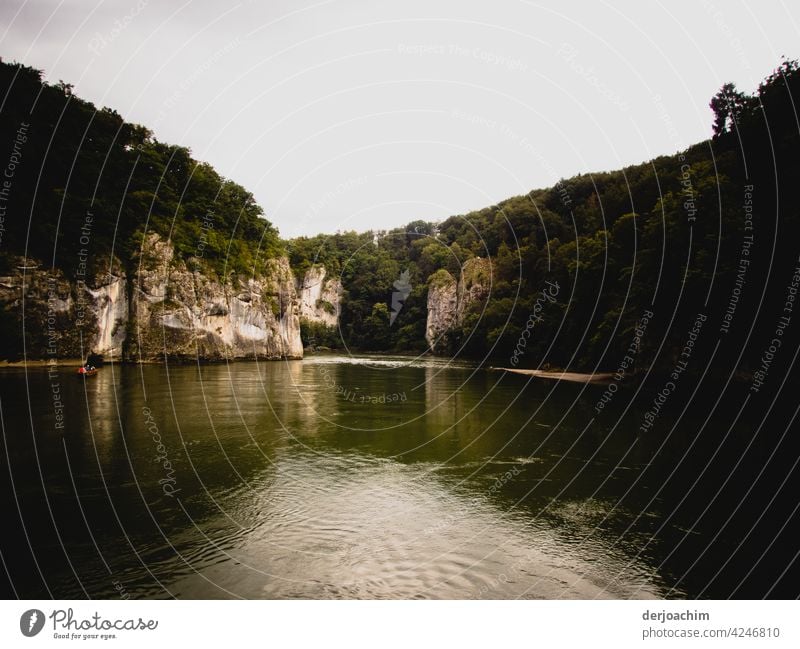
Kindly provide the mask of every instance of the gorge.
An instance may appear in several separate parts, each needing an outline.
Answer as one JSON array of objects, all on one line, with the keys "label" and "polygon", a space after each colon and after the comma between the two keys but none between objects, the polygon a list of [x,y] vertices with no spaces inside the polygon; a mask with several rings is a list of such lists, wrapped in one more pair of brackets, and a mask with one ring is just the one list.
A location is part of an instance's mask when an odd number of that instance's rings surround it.
[{"label": "gorge", "polygon": [[[800,198],[793,185],[800,172],[800,65],[786,60],[748,96],[727,83],[712,100],[713,126],[706,141],[614,171],[579,174],[469,212],[414,221],[410,210],[433,209],[413,179],[424,174],[438,191],[443,178],[426,173],[419,155],[404,174],[382,174],[405,199],[394,204],[410,222],[398,227],[282,238],[252,193],[182,146],[160,142],[152,131],[75,96],[69,83],[48,84],[37,69],[0,62],[0,154],[13,156],[13,179],[0,178],[0,414],[6,467],[0,475],[5,523],[0,545],[6,591],[24,599],[147,598],[379,599],[714,598],[797,597],[796,489],[790,479],[798,468],[796,379],[800,326],[793,311],[800,282]],[[280,127],[257,114],[247,134],[273,166],[313,177],[316,158],[298,147],[296,170],[257,131]],[[281,197],[282,184],[260,185],[268,202],[293,214],[314,203],[313,183],[297,185],[298,203]],[[378,183],[374,225],[394,219]],[[373,153],[399,169],[400,161],[376,147]],[[344,184],[355,201],[361,183]]]},{"label": "gorge", "polygon": [[[743,312],[780,312],[784,290],[771,277],[791,277],[798,259],[791,238],[776,233],[796,229],[800,202],[787,184],[799,172],[795,152],[800,143],[793,112],[800,81],[797,62],[786,60],[748,96],[727,83],[710,104],[715,117],[712,137],[679,152],[616,171],[579,175],[441,222],[415,221],[394,229],[326,234],[283,241],[249,191],[193,158],[188,148],[160,143],[146,127],[126,123],[114,110],[98,108],[74,96],[69,85],[43,83],[40,70],[0,62],[0,83],[14,90],[4,109],[0,135],[17,157],[12,190],[3,195],[4,220],[0,253],[0,359],[81,358],[90,350],[123,361],[302,358],[304,347],[387,353],[431,353],[507,365],[535,309],[544,282],[553,282],[563,289],[528,341],[520,367],[558,367],[575,371],[613,370],[620,365],[643,313],[655,314],[635,353],[638,366],[670,372],[684,345],[685,330],[701,311],[711,324],[702,335],[715,338],[734,366],[719,370],[747,377],[760,366],[760,349],[745,343],[774,329],[769,319],[757,319],[750,328]],[[689,372],[700,371],[716,343],[708,340],[693,357]],[[742,250],[748,253],[747,283],[739,280]],[[736,291],[736,319],[731,314],[732,291]]]}]

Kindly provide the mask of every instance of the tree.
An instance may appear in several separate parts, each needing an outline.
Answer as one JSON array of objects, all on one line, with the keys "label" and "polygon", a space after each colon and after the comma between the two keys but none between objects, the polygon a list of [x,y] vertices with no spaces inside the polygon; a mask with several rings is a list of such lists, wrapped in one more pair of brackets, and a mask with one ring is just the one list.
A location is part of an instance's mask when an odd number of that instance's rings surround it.
[{"label": "tree", "polygon": [[726,132],[730,132],[739,122],[746,113],[753,107],[756,102],[754,98],[738,91],[733,83],[725,83],[709,104],[714,114],[713,130],[714,136],[719,136]]}]

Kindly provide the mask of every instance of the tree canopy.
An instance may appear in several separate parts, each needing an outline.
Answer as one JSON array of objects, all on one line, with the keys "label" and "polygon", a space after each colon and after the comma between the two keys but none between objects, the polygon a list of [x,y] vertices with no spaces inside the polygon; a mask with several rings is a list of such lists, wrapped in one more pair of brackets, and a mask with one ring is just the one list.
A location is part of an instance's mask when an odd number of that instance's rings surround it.
[{"label": "tree canopy", "polygon": [[193,159],[188,149],[159,142],[146,127],[125,122],[113,109],[98,108],[74,95],[71,86],[62,82],[53,85],[43,82],[41,72],[25,66],[0,62],[0,86],[4,99],[0,123],[0,140],[6,153],[17,143],[20,159],[11,178],[6,205],[5,236],[1,263],[9,264],[8,253],[23,254],[74,275],[81,251],[87,251],[90,268],[113,254],[126,264],[140,248],[145,231],[169,237],[182,258],[193,258],[201,268],[219,274],[260,272],[265,260],[283,252],[276,229],[263,217],[263,211],[247,190],[217,173],[211,165]]}]

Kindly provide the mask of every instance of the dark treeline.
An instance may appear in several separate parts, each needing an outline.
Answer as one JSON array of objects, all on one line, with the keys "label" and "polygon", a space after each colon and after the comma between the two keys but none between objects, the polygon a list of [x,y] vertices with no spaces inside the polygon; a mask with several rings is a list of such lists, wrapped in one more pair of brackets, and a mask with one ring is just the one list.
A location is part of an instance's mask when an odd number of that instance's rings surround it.
[{"label": "dark treeline", "polygon": [[[792,292],[793,274],[798,265],[798,196],[794,186],[800,170],[798,118],[793,107],[800,105],[800,75],[795,61],[786,61],[749,96],[727,83],[710,103],[714,136],[677,154],[613,172],[581,175],[472,213],[452,217],[439,224],[416,222],[390,232],[321,236],[293,241],[292,260],[297,269],[319,261],[342,275],[346,290],[341,328],[345,344],[366,349],[407,351],[423,348],[425,306],[429,279],[443,267],[457,278],[461,264],[473,256],[492,258],[489,299],[472,305],[457,330],[445,340],[445,351],[508,364],[516,348],[519,367],[547,365],[583,369],[617,370],[636,338],[637,322],[647,325],[634,356],[640,370],[652,363],[666,371],[676,365],[688,340],[694,342],[690,366],[701,370],[716,347],[720,371],[750,373],[757,369]],[[409,270],[412,292],[391,327],[389,321],[393,283],[403,270]],[[537,307],[548,281],[560,285],[556,300]]]},{"label": "dark treeline", "polygon": [[[168,236],[186,259],[197,255],[202,240],[202,265],[216,274],[259,272],[266,258],[287,253],[299,279],[312,264],[325,264],[329,276],[340,276],[345,290],[339,330],[305,326],[304,337],[329,346],[378,351],[424,351],[428,286],[446,271],[458,279],[462,265],[472,257],[490,258],[487,299],[474,303],[436,351],[507,364],[514,356],[520,365],[615,370],[628,353],[643,315],[652,313],[634,356],[637,367],[674,368],[698,319],[700,343],[693,348],[691,365],[700,369],[714,352],[721,370],[752,374],[759,366],[784,312],[800,251],[797,241],[798,199],[793,183],[798,176],[800,77],[795,61],[786,61],[750,95],[727,83],[711,101],[712,137],[679,153],[613,172],[580,175],[484,209],[434,224],[421,221],[390,231],[325,235],[282,242],[249,193],[192,158],[188,149],[159,143],[145,127],[128,124],[116,113],[76,98],[67,84],[44,85],[38,70],[0,63],[2,163],[16,152],[16,164],[3,200],[0,263],[7,268],[21,254],[74,274],[81,250],[87,247],[95,263],[114,254],[126,263],[134,259],[145,230]],[[542,308],[541,291],[558,283],[559,293]],[[92,214],[90,241],[81,240],[87,214]]]},{"label": "dark treeline", "polygon": [[112,253],[126,265],[140,251],[143,232],[156,232],[170,239],[184,258],[194,257],[201,268],[219,275],[235,272],[251,274],[281,249],[277,232],[262,216],[262,211],[246,189],[220,176],[210,165],[193,160],[188,149],[159,142],[145,127],[127,123],[113,109],[100,109],[74,95],[69,83],[43,84],[41,71],[0,61],[0,159],[7,183],[0,205],[0,216],[4,216],[0,263],[5,271],[19,254],[74,275],[85,256],[88,267],[80,269],[89,275],[97,268],[107,267]]}]

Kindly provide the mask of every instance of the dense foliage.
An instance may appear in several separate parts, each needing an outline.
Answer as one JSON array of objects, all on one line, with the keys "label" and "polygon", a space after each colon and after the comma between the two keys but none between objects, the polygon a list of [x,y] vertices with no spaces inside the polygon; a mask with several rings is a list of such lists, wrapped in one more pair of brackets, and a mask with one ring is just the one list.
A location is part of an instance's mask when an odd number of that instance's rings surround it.
[{"label": "dense foliage", "polygon": [[[616,369],[632,343],[637,322],[648,312],[655,314],[637,348],[637,362],[673,366],[699,313],[705,317],[708,343],[694,351],[694,367],[702,368],[717,338],[736,358],[749,340],[761,340],[775,328],[797,261],[798,198],[791,183],[800,170],[798,124],[794,106],[800,105],[800,74],[794,61],[786,61],[749,96],[727,83],[711,101],[714,138],[673,155],[613,172],[578,176],[472,213],[452,217],[439,224],[416,222],[398,230],[357,235],[353,233],[296,240],[292,260],[298,269],[319,260],[342,274],[346,290],[341,334],[345,344],[366,349],[413,350],[421,347],[429,278],[444,268],[457,278],[462,264],[473,255],[492,259],[489,298],[472,305],[457,330],[447,339],[445,351],[507,362],[512,356],[548,281],[559,284],[558,298],[547,304],[519,359],[521,364]],[[405,269],[410,271],[412,291],[394,323],[388,326],[394,282]],[[762,350],[760,344],[747,348],[739,368],[755,368]]]},{"label": "dense foliage", "polygon": [[146,128],[125,122],[119,114],[107,108],[100,109],[73,95],[71,85],[43,83],[41,71],[0,61],[0,95],[3,99],[0,115],[0,159],[4,165],[13,154],[16,161],[7,194],[0,263],[11,264],[9,253],[22,254],[74,274],[85,256],[91,272],[101,260],[107,262],[112,253],[126,263],[140,250],[143,232],[155,232],[170,238],[183,258],[192,258],[199,267],[222,275],[232,272],[251,273],[260,271],[265,260],[282,251],[276,230],[262,216],[262,211],[245,188],[221,177],[210,165],[193,160],[188,149],[158,142]]},{"label": "dense foliage", "polygon": [[[303,324],[309,338],[324,346],[375,351],[421,351],[425,349],[425,327],[427,316],[427,277],[437,266],[421,259],[421,250],[431,243],[432,225],[418,222],[406,227],[387,232],[357,234],[353,232],[294,239],[288,245],[290,262],[300,278],[312,264],[324,264],[329,276],[339,277],[345,290],[339,328],[335,331]],[[392,295],[404,296],[392,309]],[[394,287],[402,281],[401,289]]]}]

